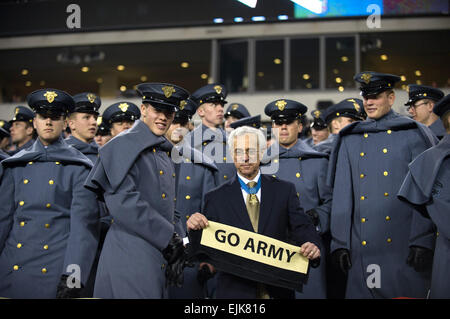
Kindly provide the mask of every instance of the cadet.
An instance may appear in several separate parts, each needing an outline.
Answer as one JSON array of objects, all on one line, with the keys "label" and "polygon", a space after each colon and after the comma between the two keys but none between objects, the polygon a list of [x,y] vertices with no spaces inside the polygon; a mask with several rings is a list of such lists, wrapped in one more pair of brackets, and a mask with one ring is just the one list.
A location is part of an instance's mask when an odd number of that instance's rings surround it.
[{"label": "cadet", "polygon": [[8,148],[10,145],[10,123],[4,120],[0,120],[0,151],[4,152],[8,150]]},{"label": "cadet", "polygon": [[324,112],[320,110],[315,110],[311,112],[312,118],[313,116],[313,121],[310,126],[311,128],[311,137],[309,141],[304,140],[308,145],[312,147],[324,141],[329,137],[329,133],[327,125],[324,120],[323,116]]},{"label": "cadet", "polygon": [[71,136],[66,139],[66,142],[76,148],[92,161],[93,165],[96,162],[98,154],[98,147],[94,141],[94,139],[97,129],[97,123],[98,109],[100,108],[101,102],[99,97],[92,93],[81,93],[74,96],[73,97],[75,104],[74,108],[68,117],[68,124],[71,130]]},{"label": "cadet", "polygon": [[436,102],[444,97],[444,93],[439,89],[423,85],[408,84],[408,89],[409,99],[405,104],[409,113],[413,119],[429,127],[438,139],[442,138],[447,134],[441,120],[439,118],[433,111]]},{"label": "cadet", "polygon": [[222,125],[224,115],[223,110],[226,103],[225,99],[227,95],[226,89],[223,85],[217,84],[209,84],[199,89],[190,96],[199,106],[197,109],[197,113],[202,120],[202,124],[188,134],[191,147],[201,151],[204,156],[213,160],[218,169],[215,179],[215,185],[218,186],[227,181],[232,176],[236,175],[236,170],[229,153],[226,141],[226,132],[219,127]]},{"label": "cadet", "polygon": [[11,141],[16,147],[16,149],[8,152],[10,156],[17,153],[21,150],[32,146],[35,141],[34,136],[35,132],[33,126],[33,120],[35,116],[34,112],[28,108],[23,106],[16,106],[13,119],[9,122],[11,126],[10,129]]},{"label": "cadet", "polygon": [[128,102],[119,102],[109,106],[103,113],[102,120],[110,129],[111,136],[114,137],[120,133],[132,127],[135,121],[140,118],[141,114],[139,108],[134,103]]},{"label": "cadet", "polygon": [[226,111],[224,115],[225,119],[224,127],[226,132],[230,132],[233,130],[230,126],[230,124],[236,121],[245,117],[249,117],[251,115],[250,114],[247,109],[243,104],[237,103],[233,103],[231,104],[230,104]]},{"label": "cadet", "polygon": [[[391,108],[395,101],[394,84],[400,80],[398,76],[373,72],[361,72],[353,78],[361,84],[360,88],[365,110],[368,116],[367,120],[350,124],[339,132],[330,160],[328,183],[334,185],[331,224],[332,241],[331,245],[332,259],[344,272],[348,272],[346,298],[381,298],[410,297],[425,298],[429,286],[429,265],[435,238],[432,224],[418,214],[411,208],[397,199],[396,195],[407,172],[408,165],[415,157],[435,143],[435,139],[430,130],[423,125],[394,112]],[[407,258],[413,261],[410,267],[406,263]]]},{"label": "cadet", "polygon": [[[94,291],[94,297],[107,298],[160,298],[167,297],[166,283],[180,285],[185,253],[181,237],[174,232],[175,188],[174,166],[169,156],[172,146],[164,136],[173,120],[175,112],[189,96],[188,92],[182,88],[171,84],[159,83],[145,83],[137,85],[137,90],[142,96],[141,114],[143,120],[137,120],[129,130],[118,135],[99,149],[99,157],[86,182],[87,187],[103,197],[113,221],[106,236],[99,262]],[[129,108],[122,105],[124,112]]]},{"label": "cadet", "polygon": [[89,275],[98,243],[98,210],[95,195],[83,188],[83,184],[92,166],[91,161],[77,150],[67,145],[61,135],[65,127],[65,117],[75,104],[72,97],[63,91],[52,89],[36,90],[27,97],[28,104],[37,114],[33,122],[39,137],[31,147],[3,161],[3,177],[0,188],[0,296],[12,298],[34,298],[79,297]]},{"label": "cadet", "polygon": [[[191,98],[186,101],[181,101],[179,111],[175,113],[175,118],[166,135],[172,143],[178,142],[172,153],[172,158],[175,159],[176,193],[176,211],[179,215],[182,229],[180,235],[186,236],[186,221],[192,214],[203,211],[203,199],[205,194],[216,186],[214,177],[217,168],[213,161],[206,156],[202,156],[200,151],[190,148],[189,139],[185,140],[183,138],[184,132],[177,132],[177,130],[184,129],[187,133],[189,120],[195,113],[198,106]],[[170,289],[170,298],[206,298],[206,291],[205,282],[210,276],[206,268],[199,271],[197,263],[194,267],[185,268],[184,273],[184,283],[183,287]],[[173,153],[178,150],[182,156],[180,157]]]},{"label": "cadet", "polygon": [[[0,121],[0,144],[1,146],[5,146],[9,145],[9,141],[10,135],[9,131],[6,129],[4,124],[8,123],[1,120]],[[0,147],[0,160],[2,160],[8,157],[10,156],[5,152],[3,147]]]},{"label": "cadet", "polygon": [[[279,99],[268,104],[263,112],[272,118],[272,129],[277,137],[278,143],[275,149],[273,144],[264,156],[263,163],[279,164],[278,172],[273,175],[279,178],[294,183],[300,200],[300,206],[312,219],[314,224],[322,235],[328,232],[332,197],[332,191],[326,184],[326,174],[328,163],[328,158],[326,154],[318,152],[310,147],[304,142],[298,138],[298,133],[302,131],[301,116],[307,112],[306,106],[296,101],[284,99]],[[296,294],[297,298],[326,298],[325,264],[325,258],[323,258],[320,266],[310,271],[308,282],[303,288],[303,292]],[[264,175],[266,171],[264,165],[261,169]],[[279,152],[274,151],[279,147]]]},{"label": "cadet", "polygon": [[325,120],[329,128],[331,134],[335,135],[339,133],[341,129],[350,124],[356,121],[360,121],[364,120],[363,107],[363,102],[361,99],[353,98],[349,98],[343,100],[336,104],[331,106],[326,112],[325,116]]},{"label": "cadet", "polygon": [[97,119],[97,129],[96,134],[94,138],[94,140],[99,147],[103,146],[105,144],[112,138],[109,126],[104,122],[102,116],[98,116]]},{"label": "cadet", "polygon": [[415,207],[426,217],[431,219],[437,227],[438,232],[437,236],[433,262],[431,286],[429,298],[433,298],[446,299],[450,298],[450,283],[448,274],[449,270],[450,255],[448,253],[450,246],[450,221],[448,213],[450,210],[450,189],[449,185],[450,177],[450,95],[448,95],[435,104],[433,111],[436,115],[440,116],[447,133],[438,144],[419,155],[409,166],[409,171],[402,185],[398,194],[399,198],[406,201]]}]

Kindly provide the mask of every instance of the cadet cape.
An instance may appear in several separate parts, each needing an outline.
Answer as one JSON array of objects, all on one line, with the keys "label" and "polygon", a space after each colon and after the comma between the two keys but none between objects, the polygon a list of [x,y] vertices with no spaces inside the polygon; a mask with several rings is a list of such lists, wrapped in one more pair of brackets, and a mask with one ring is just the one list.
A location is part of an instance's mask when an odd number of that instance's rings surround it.
[{"label": "cadet cape", "polygon": [[[400,199],[414,205],[421,213],[427,214],[424,209],[423,205],[431,204],[435,192],[439,190],[439,186],[435,183],[442,164],[444,160],[450,156],[450,136],[448,133],[438,145],[427,150],[417,157],[414,161],[409,164],[409,171],[399,191],[398,196]],[[448,212],[442,212],[442,214],[433,214],[432,218],[435,224],[444,231],[446,236],[450,239],[450,232],[446,232],[450,221]],[[430,167],[431,165],[432,169],[425,169]]]},{"label": "cadet cape", "polygon": [[382,123],[371,119],[355,122],[348,125],[341,130],[335,140],[334,147],[331,152],[328,170],[327,183],[328,185],[333,186],[335,176],[337,160],[340,147],[343,136],[353,134],[358,134],[391,130],[402,130],[418,128],[429,148],[436,144],[437,140],[425,126],[409,118],[400,115],[391,110],[384,117],[389,114],[396,115],[395,117],[388,119]]}]

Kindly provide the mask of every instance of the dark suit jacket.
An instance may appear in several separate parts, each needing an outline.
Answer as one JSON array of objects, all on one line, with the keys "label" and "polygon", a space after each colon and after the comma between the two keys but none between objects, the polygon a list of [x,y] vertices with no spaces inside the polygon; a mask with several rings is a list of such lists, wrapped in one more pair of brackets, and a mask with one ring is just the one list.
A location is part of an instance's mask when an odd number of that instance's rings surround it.
[{"label": "dark suit jacket", "polygon": [[[321,240],[310,219],[300,207],[294,184],[266,175],[261,174],[261,194],[260,215],[257,233],[299,246],[308,241],[314,243],[320,248]],[[238,179],[236,174],[232,179],[205,195],[204,214],[209,220],[251,231],[253,230],[247,211]],[[223,272],[217,272],[217,298],[256,298],[256,282]],[[272,298],[294,298],[294,291],[277,287],[267,286],[268,292]]]}]

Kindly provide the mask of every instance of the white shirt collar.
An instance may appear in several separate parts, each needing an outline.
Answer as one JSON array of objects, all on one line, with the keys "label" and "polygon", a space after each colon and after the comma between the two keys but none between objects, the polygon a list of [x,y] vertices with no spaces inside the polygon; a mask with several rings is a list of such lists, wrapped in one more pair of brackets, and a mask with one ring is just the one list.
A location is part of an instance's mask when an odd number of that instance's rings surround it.
[{"label": "white shirt collar", "polygon": [[252,181],[256,182],[257,183],[261,174],[260,175],[260,170],[258,170],[258,174],[256,175],[254,179],[250,180],[246,179],[246,178],[239,174],[239,172],[237,172],[238,177],[246,184],[247,184]]}]

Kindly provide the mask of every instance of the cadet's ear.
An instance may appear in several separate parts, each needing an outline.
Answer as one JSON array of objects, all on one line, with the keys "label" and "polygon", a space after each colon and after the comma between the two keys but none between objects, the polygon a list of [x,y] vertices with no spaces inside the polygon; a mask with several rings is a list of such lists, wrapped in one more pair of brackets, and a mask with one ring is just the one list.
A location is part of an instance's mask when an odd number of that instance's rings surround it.
[{"label": "cadet's ear", "polygon": [[199,116],[202,117],[204,116],[204,107],[205,106],[201,105],[197,108],[197,111],[196,111]]},{"label": "cadet's ear", "polygon": [[387,93],[388,102],[391,107],[394,105],[395,99],[395,92],[392,90]]},{"label": "cadet's ear", "polygon": [[297,119],[298,125],[298,133],[301,133],[303,128],[303,125],[300,119]]},{"label": "cadet's ear", "polygon": [[147,107],[143,102],[140,107],[141,115],[143,117],[145,117],[147,113]]}]

